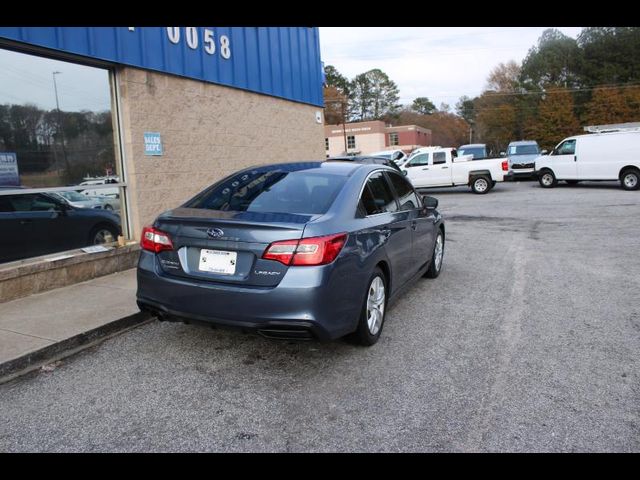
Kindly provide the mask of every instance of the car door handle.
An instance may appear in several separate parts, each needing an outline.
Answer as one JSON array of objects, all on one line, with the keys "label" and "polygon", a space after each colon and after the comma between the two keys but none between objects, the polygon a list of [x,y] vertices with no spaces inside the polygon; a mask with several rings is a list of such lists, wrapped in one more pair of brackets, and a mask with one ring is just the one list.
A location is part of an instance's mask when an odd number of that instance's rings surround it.
[{"label": "car door handle", "polygon": [[446,166],[444,166],[440,168],[444,169],[448,169],[450,167]]},{"label": "car door handle", "polygon": [[574,156],[574,162],[577,162],[577,156]]},{"label": "car door handle", "polygon": [[428,166],[427,168],[422,168],[422,170],[429,170]]},{"label": "car door handle", "polygon": [[20,223],[21,225],[30,224],[33,222],[31,219],[24,219],[20,221]]}]

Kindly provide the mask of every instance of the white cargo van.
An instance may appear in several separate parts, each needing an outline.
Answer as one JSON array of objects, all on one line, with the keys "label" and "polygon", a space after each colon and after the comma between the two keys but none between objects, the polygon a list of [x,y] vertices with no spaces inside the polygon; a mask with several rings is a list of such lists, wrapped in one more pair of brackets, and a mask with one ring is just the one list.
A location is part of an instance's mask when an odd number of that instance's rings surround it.
[{"label": "white cargo van", "polygon": [[535,159],[535,171],[542,187],[549,188],[557,185],[558,180],[563,180],[570,184],[575,184],[581,181],[592,181],[619,180],[624,190],[638,190],[640,186],[640,128],[631,130],[580,135],[567,138],[557,145],[549,155],[540,156]]}]

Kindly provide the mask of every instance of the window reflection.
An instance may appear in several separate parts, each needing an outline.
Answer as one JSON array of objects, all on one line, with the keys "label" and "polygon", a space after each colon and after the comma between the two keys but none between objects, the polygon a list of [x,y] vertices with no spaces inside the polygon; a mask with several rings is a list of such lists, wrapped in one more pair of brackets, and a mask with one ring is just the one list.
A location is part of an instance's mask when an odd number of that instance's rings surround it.
[{"label": "window reflection", "polygon": [[[116,240],[121,231],[120,219],[121,202],[111,103],[110,79],[108,70],[8,50],[0,49],[0,231],[0,263]],[[32,192],[34,188],[58,188],[55,192]]]}]

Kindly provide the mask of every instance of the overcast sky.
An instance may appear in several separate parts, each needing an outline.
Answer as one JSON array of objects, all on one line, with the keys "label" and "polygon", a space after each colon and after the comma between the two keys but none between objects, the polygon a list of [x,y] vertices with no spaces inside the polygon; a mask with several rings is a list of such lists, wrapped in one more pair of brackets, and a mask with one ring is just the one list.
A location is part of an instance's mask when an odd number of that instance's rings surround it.
[{"label": "overcast sky", "polygon": [[[416,97],[427,96],[438,108],[443,101],[453,108],[462,94],[471,97],[478,95],[485,87],[488,74],[497,65],[512,60],[520,63],[547,27],[323,27],[319,28],[322,61],[327,65],[333,65],[348,79],[374,68],[380,68],[399,86],[401,104],[410,104]],[[554,27],[575,39],[580,32],[582,27]]]},{"label": "overcast sky", "polygon": [[50,110],[56,108],[56,100],[52,72],[57,71],[62,72],[56,75],[56,80],[60,109],[64,111],[78,111],[85,110],[102,111],[110,109],[110,91],[108,74],[106,70],[19,53],[7,50],[0,49],[0,104],[6,103],[17,104],[33,104],[41,108]]}]

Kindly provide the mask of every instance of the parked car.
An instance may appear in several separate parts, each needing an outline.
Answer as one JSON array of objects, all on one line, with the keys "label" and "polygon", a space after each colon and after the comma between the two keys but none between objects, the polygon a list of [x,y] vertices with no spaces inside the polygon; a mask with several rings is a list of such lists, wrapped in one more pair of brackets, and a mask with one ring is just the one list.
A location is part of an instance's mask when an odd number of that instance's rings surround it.
[{"label": "parked car", "polygon": [[511,142],[508,146],[507,151],[507,155],[509,162],[510,173],[513,179],[528,178],[535,177],[535,159],[542,154],[548,153],[545,151],[541,152],[536,141],[530,141],[524,140]]},{"label": "parked car", "polygon": [[83,208],[94,208],[115,211],[120,211],[120,202],[117,198],[104,195],[89,196],[73,191],[55,192],[53,195],[58,195],[74,207]]},{"label": "parked car", "polygon": [[10,194],[0,195],[0,232],[0,262],[5,262],[83,247],[91,245],[116,241],[121,232],[119,217],[101,209],[74,207],[58,196],[46,193],[33,193],[31,194]]},{"label": "parked car", "polygon": [[580,181],[593,181],[618,180],[624,190],[638,190],[640,186],[640,130],[628,130],[603,133],[594,133],[569,137],[560,142],[549,155],[539,156],[535,161],[535,171],[542,187],[549,188],[557,185],[558,180],[563,180],[570,184],[576,184]]},{"label": "parked car", "polygon": [[[79,184],[79,186],[86,187],[78,190],[81,194],[93,197],[103,196],[109,197],[113,200],[119,199],[119,191],[118,187],[108,188],[102,188],[98,189],[94,188],[87,188],[93,186],[100,185],[117,184],[119,180],[117,177],[103,177],[84,181]],[[113,204],[111,204],[112,208]],[[119,209],[119,202],[118,207]]]},{"label": "parked car", "polygon": [[490,158],[490,153],[488,148],[486,144],[465,144],[458,147],[457,152],[459,156],[466,155],[472,155],[472,160],[480,160]]},{"label": "parked car", "polygon": [[363,345],[373,345],[382,333],[388,301],[421,276],[435,278],[441,273],[445,241],[445,227],[435,199],[420,197],[406,179],[394,169],[382,165],[351,162],[305,162],[252,167],[238,172],[216,183],[177,208],[161,214],[152,225],[143,229],[137,275],[137,303],[142,310],[151,312],[162,320],[183,320],[236,327],[257,332],[271,338],[315,338],[327,340],[349,335]]},{"label": "parked car", "polygon": [[392,161],[397,165],[400,166],[406,162],[408,158],[408,156],[404,151],[399,149],[394,149],[396,150],[391,150],[375,152],[366,155],[369,156],[386,158]]},{"label": "parked car", "polygon": [[416,150],[410,159],[402,168],[408,178],[416,188],[444,187],[450,187],[462,185],[469,185],[474,193],[484,194],[490,191],[497,182],[502,182],[508,169],[508,161],[504,159],[489,159],[472,161],[472,154],[458,156],[455,148],[440,148],[427,147]]},{"label": "parked car", "polygon": [[102,209],[103,205],[100,201],[93,197],[86,196],[74,191],[63,191],[49,194],[58,197],[63,201],[65,201],[70,205],[77,208],[93,208]]},{"label": "parked car", "polygon": [[364,163],[384,165],[388,166],[395,169],[399,172],[401,172],[400,168],[395,162],[384,157],[366,156],[338,156],[326,158],[326,161],[348,161],[360,163]]}]

